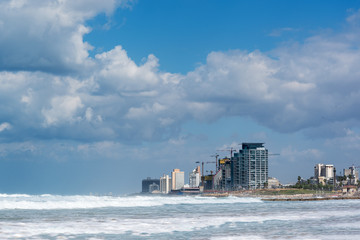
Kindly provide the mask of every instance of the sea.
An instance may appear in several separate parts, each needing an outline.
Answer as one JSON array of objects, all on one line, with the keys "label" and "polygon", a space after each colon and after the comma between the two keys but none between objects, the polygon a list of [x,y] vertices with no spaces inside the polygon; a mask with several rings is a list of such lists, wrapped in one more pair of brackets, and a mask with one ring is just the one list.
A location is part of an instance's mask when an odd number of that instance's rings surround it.
[{"label": "sea", "polygon": [[96,196],[76,195],[72,196],[46,195],[0,194],[0,239],[150,239],[192,239],[202,240],[249,239],[253,240],[268,239],[360,239],[360,200],[339,200],[296,202],[275,202],[263,201],[259,198],[230,197],[173,196],[147,195],[116,196]]}]

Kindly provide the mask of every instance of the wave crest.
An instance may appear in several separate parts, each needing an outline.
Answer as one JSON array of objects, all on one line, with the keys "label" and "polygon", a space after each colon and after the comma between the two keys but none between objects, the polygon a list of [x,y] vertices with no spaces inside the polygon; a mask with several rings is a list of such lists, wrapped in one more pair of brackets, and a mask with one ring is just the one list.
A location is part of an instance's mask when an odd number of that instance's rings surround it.
[{"label": "wave crest", "polygon": [[150,207],[166,205],[187,204],[215,204],[238,203],[248,203],[261,202],[261,199],[254,198],[222,197],[222,198],[194,196],[128,196],[124,197],[102,196],[92,196],[80,195],[66,196],[43,194],[45,195],[7,194],[0,194],[0,210],[21,209],[45,210],[62,209],[78,209],[116,207],[122,207],[126,208],[131,207]]}]

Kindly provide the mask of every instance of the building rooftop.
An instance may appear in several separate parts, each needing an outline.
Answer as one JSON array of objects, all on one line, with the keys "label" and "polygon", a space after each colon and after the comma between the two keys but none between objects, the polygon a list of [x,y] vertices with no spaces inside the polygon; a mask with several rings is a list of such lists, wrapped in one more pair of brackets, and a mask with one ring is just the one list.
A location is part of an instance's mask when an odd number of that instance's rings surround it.
[{"label": "building rooftop", "polygon": [[263,145],[265,144],[263,143],[242,143],[242,149],[255,149],[261,147],[265,147]]}]

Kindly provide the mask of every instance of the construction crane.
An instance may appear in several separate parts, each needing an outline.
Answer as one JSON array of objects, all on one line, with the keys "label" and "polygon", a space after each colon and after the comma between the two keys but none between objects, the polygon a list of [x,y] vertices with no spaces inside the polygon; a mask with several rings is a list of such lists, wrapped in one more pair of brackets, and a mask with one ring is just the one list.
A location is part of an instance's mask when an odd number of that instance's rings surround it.
[{"label": "construction crane", "polygon": [[281,155],[279,153],[269,153],[268,156],[274,156]]},{"label": "construction crane", "polygon": [[202,185],[203,187],[204,172],[204,164],[207,163],[205,164],[212,163],[217,163],[213,161],[206,161],[208,162],[201,161],[203,162],[197,161],[194,163],[201,163],[202,165],[201,169],[202,168],[201,172],[202,170],[201,182],[202,180]]},{"label": "construction crane", "polygon": [[216,159],[216,168],[215,172],[219,171],[218,170],[218,158],[219,156],[216,152],[215,155],[211,155],[210,157],[215,157]]},{"label": "construction crane", "polygon": [[203,162],[205,161],[199,162],[201,161],[197,161],[194,163],[201,163],[202,165],[202,176],[204,176],[204,164],[213,163],[217,163],[214,161],[209,161]]},{"label": "construction crane", "polygon": [[235,148],[231,147],[229,148],[231,149],[220,149],[216,151],[229,151],[230,153],[230,160],[232,157],[232,153],[236,151]]}]

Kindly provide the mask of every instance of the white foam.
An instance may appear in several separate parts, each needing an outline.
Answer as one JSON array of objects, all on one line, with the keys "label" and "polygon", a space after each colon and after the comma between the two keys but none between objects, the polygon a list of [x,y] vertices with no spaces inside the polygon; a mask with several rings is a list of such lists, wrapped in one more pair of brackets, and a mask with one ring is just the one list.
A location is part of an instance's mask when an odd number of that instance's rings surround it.
[{"label": "white foam", "polygon": [[223,198],[207,197],[179,196],[175,197],[161,196],[140,196],[122,197],[100,196],[85,196],[77,195],[73,196],[45,195],[28,195],[18,194],[14,195],[0,194],[0,210],[9,209],[49,210],[60,209],[80,209],[93,208],[116,207],[148,207],[165,205],[184,204],[214,204],[237,203],[248,203],[261,202],[261,200],[256,198],[249,198],[227,197]]},{"label": "white foam", "polygon": [[[356,204],[349,201],[323,202],[324,205],[333,204],[338,208],[331,208],[327,207],[323,209],[317,206],[310,208],[302,208],[300,203],[284,203],[284,211],[278,208],[273,211],[268,211],[273,203],[264,203],[260,200],[255,198],[246,198],[228,197],[222,198],[183,196],[175,197],[153,196],[112,197],[106,196],[71,196],[41,195],[37,196],[27,195],[12,195],[0,194],[0,210],[17,209],[32,209],[37,210],[46,209],[50,210],[55,209],[97,208],[108,207],[143,207],[169,205],[182,205],[221,204],[231,209],[234,203],[245,204],[251,203],[250,207],[256,204],[257,209],[268,209],[264,211],[250,211],[202,212],[196,212],[197,206],[192,207],[195,211],[165,215],[161,214],[162,217],[149,215],[140,218],[141,215],[128,216],[118,215],[88,216],[72,218],[58,219],[54,221],[44,218],[38,218],[34,221],[0,221],[0,239],[23,238],[30,238],[42,235],[48,235],[52,237],[71,236],[86,234],[90,235],[113,234],[131,234],[137,236],[146,236],[154,234],[167,233],[171,234],[175,232],[206,231],[210,228],[219,228],[226,223],[228,227],[236,227],[236,223],[264,223],[268,221],[279,221],[285,223],[295,221],[313,220],[320,223],[327,221],[327,225],[321,227],[336,227],[336,223],[330,225],[328,219],[342,217],[349,219],[360,215],[360,209],[348,207]],[[255,234],[250,236],[218,236],[213,238],[214,240],[233,239],[252,239],[261,240],[263,236],[259,236]],[[150,211],[155,214],[163,208],[156,208]],[[355,223],[351,226],[357,229]],[[315,202],[306,204],[318,204]],[[311,238],[311,234],[305,237]],[[244,204],[244,208],[249,207]]]},{"label": "white foam", "polygon": [[[256,222],[262,223],[266,221],[277,220],[286,222],[300,220],[312,220],[316,219],[321,221],[333,216],[338,216],[339,212],[333,213],[324,211],[318,212],[314,215],[311,211],[302,215],[298,212],[280,213],[278,212],[274,214],[270,213],[260,216],[255,216],[250,213],[247,215],[233,215],[210,217],[206,215],[192,214],[189,216],[181,215],[177,215],[160,218],[124,218],[114,216],[102,218],[85,218],[73,220],[59,221],[54,222],[43,220],[36,222],[1,222],[0,238],[28,238],[41,235],[49,235],[54,237],[61,235],[76,235],[87,234],[91,235],[106,234],[123,234],[130,233],[136,236],[148,236],[154,234],[180,232],[188,232],[196,230],[203,230],[210,227],[218,228],[227,223]],[[222,237],[213,237],[214,240],[233,239],[262,239],[262,236],[246,236]],[[341,216],[354,216],[354,214],[360,215],[360,211],[347,211]]]}]

